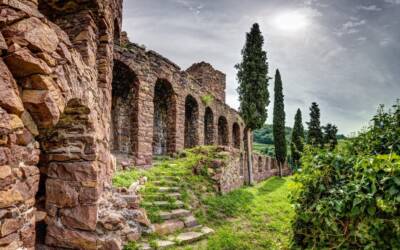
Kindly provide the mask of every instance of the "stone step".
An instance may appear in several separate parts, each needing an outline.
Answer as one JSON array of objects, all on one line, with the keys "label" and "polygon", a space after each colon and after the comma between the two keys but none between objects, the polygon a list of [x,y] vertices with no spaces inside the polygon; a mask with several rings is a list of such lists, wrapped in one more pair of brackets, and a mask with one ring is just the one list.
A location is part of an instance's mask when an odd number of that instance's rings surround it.
[{"label": "stone step", "polygon": [[185,227],[190,228],[191,228],[195,227],[199,225],[196,219],[193,215],[190,215],[184,218],[183,219],[183,220]]},{"label": "stone step", "polygon": [[152,181],[152,184],[159,186],[175,186],[179,185],[179,182],[174,180],[160,180],[156,181]]},{"label": "stone step", "polygon": [[159,235],[166,235],[171,234],[175,232],[184,228],[185,226],[184,222],[183,222],[179,220],[168,220],[166,221],[158,224],[154,224],[154,232]]},{"label": "stone step", "polygon": [[145,194],[144,197],[156,200],[169,200],[167,199],[172,198],[179,199],[181,196],[181,194],[176,192],[172,193],[161,193]]},{"label": "stone step", "polygon": [[156,206],[162,208],[182,208],[184,207],[184,203],[182,201],[178,200],[174,202],[163,201],[145,202],[144,202],[141,204],[148,207],[151,206]]},{"label": "stone step", "polygon": [[165,193],[168,192],[177,192],[181,189],[178,187],[158,187],[158,191],[161,192]]},{"label": "stone step", "polygon": [[209,235],[214,233],[214,230],[210,228],[206,227],[203,227],[199,232],[197,231],[193,231],[181,233],[177,236],[174,239],[174,241],[181,245],[192,243],[200,240],[203,239]]},{"label": "stone step", "polygon": [[160,219],[166,220],[179,218],[186,217],[191,215],[191,213],[189,210],[181,209],[173,209],[175,210],[167,211],[161,211],[159,214],[159,216],[162,218]]}]

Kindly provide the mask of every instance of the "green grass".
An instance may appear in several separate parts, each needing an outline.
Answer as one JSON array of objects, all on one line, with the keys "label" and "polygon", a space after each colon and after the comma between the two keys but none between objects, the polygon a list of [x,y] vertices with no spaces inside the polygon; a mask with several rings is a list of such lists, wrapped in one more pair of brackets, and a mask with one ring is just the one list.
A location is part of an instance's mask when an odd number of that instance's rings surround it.
[{"label": "green grass", "polygon": [[221,250],[270,249],[289,249],[291,234],[291,220],[294,215],[294,211],[288,200],[289,186],[291,182],[291,178],[281,178],[274,177],[253,187],[246,187],[232,192],[226,195],[209,198],[204,201],[204,206],[206,210],[205,217],[201,218],[207,223],[205,224],[216,230],[215,234],[209,238],[207,242],[202,242],[191,247],[181,248],[186,250],[193,249]]},{"label": "green grass", "polygon": [[[156,189],[152,181],[164,179],[160,176],[177,176],[181,179],[177,182],[181,189],[182,200],[187,206],[191,206],[199,222],[214,229],[216,233],[207,240],[202,241],[192,246],[177,248],[182,250],[197,249],[225,250],[238,249],[288,249],[291,235],[290,222],[294,212],[288,200],[288,186],[291,182],[290,178],[279,179],[275,177],[251,187],[241,188],[223,196],[216,194],[213,181],[208,177],[207,168],[213,159],[227,160],[227,156],[222,152],[217,152],[214,147],[200,147],[185,152],[179,159],[160,159],[153,168],[146,170],[133,170],[118,173],[113,180],[115,186],[123,186],[127,187],[141,176],[147,176],[149,180],[145,189],[141,191],[144,196],[154,194]],[[152,207],[146,207],[150,220],[154,223],[159,222],[158,213],[158,208]],[[199,175],[193,174],[193,169],[200,168]],[[145,197],[147,201],[152,200]]]}]

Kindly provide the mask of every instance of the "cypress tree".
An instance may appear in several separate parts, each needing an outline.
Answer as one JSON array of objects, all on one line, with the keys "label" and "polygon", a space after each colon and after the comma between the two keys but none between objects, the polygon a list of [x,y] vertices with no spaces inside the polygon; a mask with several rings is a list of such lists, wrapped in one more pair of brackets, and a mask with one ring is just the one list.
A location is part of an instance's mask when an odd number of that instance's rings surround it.
[{"label": "cypress tree", "polygon": [[301,111],[302,110],[298,109],[295,116],[295,120],[292,133],[291,142],[291,154],[293,161],[293,162],[297,167],[300,163],[300,161],[301,155],[304,149],[304,129],[302,121],[302,116]]},{"label": "cypress tree", "polygon": [[275,78],[274,91],[274,97],[273,120],[273,132],[275,151],[275,156],[279,163],[279,168],[280,176],[282,176],[282,166],[286,160],[287,149],[286,145],[285,130],[285,118],[284,103],[284,99],[282,83],[281,76],[279,70],[276,70]]},{"label": "cypress tree", "polygon": [[[268,82],[268,69],[267,54],[263,49],[264,39],[261,33],[259,25],[256,22],[252,27],[249,33],[246,34],[246,41],[244,47],[241,52],[242,56],[242,61],[234,67],[238,70],[237,77],[239,85],[238,89],[240,105],[240,113],[246,124],[246,134],[247,142],[245,146],[247,150],[247,155],[251,156],[251,144],[250,137],[251,131],[262,127],[267,118],[267,107],[269,103]],[[249,182],[251,185],[253,181],[252,172],[252,157],[248,157]]]},{"label": "cypress tree", "polygon": [[328,146],[329,150],[333,151],[338,143],[337,138],[337,134],[338,130],[337,126],[333,125],[330,123],[327,124],[327,125],[323,127],[324,133],[324,143],[329,145]]},{"label": "cypress tree", "polygon": [[311,107],[310,110],[310,122],[306,123],[308,124],[308,139],[307,141],[309,145],[316,146],[322,147],[323,145],[323,136],[320,123],[320,110],[318,104],[315,102],[313,102]]},{"label": "cypress tree", "polygon": [[268,69],[267,54],[263,49],[264,39],[260,30],[259,26],[256,22],[252,27],[250,32],[246,34],[246,42],[244,47],[241,52],[242,56],[242,62],[234,67],[238,70],[237,77],[239,84],[238,90],[240,105],[240,112],[242,117],[246,123],[247,127],[253,130],[260,128],[263,126],[267,118],[267,107],[269,103],[268,82]]}]

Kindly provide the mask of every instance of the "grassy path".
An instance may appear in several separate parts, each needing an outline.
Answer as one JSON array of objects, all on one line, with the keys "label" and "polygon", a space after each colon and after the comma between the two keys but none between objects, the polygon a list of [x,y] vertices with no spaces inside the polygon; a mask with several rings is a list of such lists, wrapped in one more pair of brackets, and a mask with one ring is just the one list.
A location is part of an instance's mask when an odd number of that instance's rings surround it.
[{"label": "grassy path", "polygon": [[[273,177],[252,187],[245,187],[222,196],[215,193],[213,180],[207,175],[207,167],[213,159],[227,159],[224,152],[217,152],[214,147],[201,147],[186,151],[183,157],[172,159],[167,158],[157,161],[154,167],[147,170],[132,169],[128,171],[120,172],[114,177],[114,185],[118,187],[128,187],[141,176],[145,176],[150,180],[146,184],[146,188],[140,192],[144,198],[142,206],[147,208],[147,212],[152,223],[160,223],[160,209],[153,205],[147,206],[146,204],[159,196],[158,191],[159,187],[168,185],[162,181],[162,176],[179,176],[179,182],[174,183],[179,189],[183,208],[190,209],[199,223],[217,231],[206,240],[184,247],[174,248],[181,250],[197,249],[218,250],[246,250],[269,249],[288,249],[291,235],[290,223],[294,213],[293,209],[288,199],[290,178],[282,178]],[[200,166],[204,167],[200,175],[194,175],[192,170]],[[176,201],[171,198],[170,202]]]},{"label": "grassy path", "polygon": [[242,188],[227,195],[213,198],[206,201],[208,213],[203,219],[208,221],[208,224],[216,230],[217,232],[206,241],[201,242],[196,245],[182,248],[186,250],[193,249],[223,250],[276,249],[288,249],[291,234],[290,221],[294,212],[288,200],[288,186],[291,182],[290,178],[281,179],[274,177],[253,187]]}]

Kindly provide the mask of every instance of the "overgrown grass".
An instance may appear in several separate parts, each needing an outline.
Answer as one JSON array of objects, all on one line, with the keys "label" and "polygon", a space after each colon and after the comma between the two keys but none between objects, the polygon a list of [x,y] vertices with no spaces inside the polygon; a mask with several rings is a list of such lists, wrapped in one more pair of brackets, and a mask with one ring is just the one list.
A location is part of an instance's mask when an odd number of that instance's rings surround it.
[{"label": "overgrown grass", "polygon": [[289,249],[291,234],[291,221],[294,215],[294,211],[288,199],[289,187],[291,179],[274,177],[253,187],[246,187],[232,192],[223,196],[217,196],[204,200],[203,208],[206,212],[203,215],[202,219],[206,225],[215,229],[216,233],[209,238],[207,242],[201,242],[193,246],[184,248],[176,248],[185,250],[194,249],[222,250],[275,249]]},{"label": "overgrown grass", "polygon": [[[156,162],[157,166],[147,170],[133,170],[119,173],[114,179],[114,185],[128,187],[141,176],[147,176],[150,180],[142,192],[144,196],[153,194],[155,190],[152,181],[160,181],[162,176],[176,176],[180,178],[178,184],[181,189],[181,200],[188,206],[192,208],[199,222],[216,230],[216,233],[207,240],[190,247],[176,248],[185,250],[192,249],[230,250],[253,249],[288,249],[291,234],[290,221],[293,216],[293,210],[288,200],[288,186],[291,181],[290,178],[272,178],[253,187],[242,188],[223,196],[216,194],[213,181],[208,176],[206,170],[199,175],[193,174],[193,168],[200,165],[205,169],[215,159],[227,159],[223,152],[217,152],[216,147],[199,147],[185,152],[178,159],[161,159]],[[157,207],[146,207],[150,220],[154,223],[159,222]]]}]

